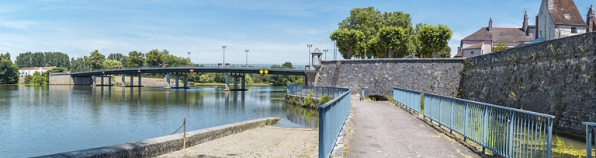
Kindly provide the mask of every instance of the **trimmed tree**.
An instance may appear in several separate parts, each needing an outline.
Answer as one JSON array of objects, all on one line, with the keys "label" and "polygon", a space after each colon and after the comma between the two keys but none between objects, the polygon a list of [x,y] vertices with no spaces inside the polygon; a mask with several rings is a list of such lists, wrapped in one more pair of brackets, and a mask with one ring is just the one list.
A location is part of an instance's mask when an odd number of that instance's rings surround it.
[{"label": "trimmed tree", "polygon": [[352,57],[352,53],[356,53],[353,55],[360,57],[364,57],[364,53],[360,50],[366,46],[365,39],[365,37],[363,33],[357,30],[343,29],[341,28],[336,30],[330,35],[330,39],[334,41],[336,41],[336,45],[338,48],[344,59],[351,59]]},{"label": "trimmed tree", "polygon": [[[407,41],[410,35],[406,34],[406,33],[404,29],[397,27],[384,27],[379,30],[379,31],[377,35],[379,41],[383,48],[385,48],[389,50],[387,58],[393,58],[393,50],[400,50],[406,47]],[[400,57],[405,56],[406,52],[400,52],[402,53],[398,56]]]},{"label": "trimmed tree", "polygon": [[[433,56],[434,58],[438,58],[438,51],[444,49],[448,46],[448,42],[450,39],[452,35],[452,31],[445,25],[438,25],[437,27],[430,25],[425,25],[420,28],[420,29],[418,33],[418,39],[423,50],[423,52],[433,52]],[[421,54],[421,56],[427,56],[427,54]]]}]

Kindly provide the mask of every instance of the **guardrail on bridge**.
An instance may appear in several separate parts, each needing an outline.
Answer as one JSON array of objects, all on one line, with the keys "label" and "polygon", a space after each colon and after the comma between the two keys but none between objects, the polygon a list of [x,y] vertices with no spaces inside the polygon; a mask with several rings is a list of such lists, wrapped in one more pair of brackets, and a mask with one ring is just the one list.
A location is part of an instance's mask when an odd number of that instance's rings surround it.
[{"label": "guardrail on bridge", "polygon": [[551,157],[552,134],[553,122],[554,116],[545,114],[511,108],[485,103],[427,93],[423,93],[424,108],[414,99],[420,99],[420,95],[416,95],[412,93],[423,94],[420,92],[395,88],[394,91],[394,101],[401,103],[410,108],[416,110],[418,107],[424,113],[424,117],[436,122],[441,126],[444,126],[462,135],[465,139],[469,139],[477,143],[483,147],[483,153],[487,148],[494,153],[504,157]]},{"label": "guardrail on bridge", "polygon": [[593,142],[595,138],[596,140],[596,122],[583,122],[583,123],[586,127],[586,150],[587,158],[591,158],[592,156],[592,146],[593,144],[596,148],[596,143],[592,144],[592,140]]},{"label": "guardrail on bridge", "polygon": [[287,93],[289,94],[305,96],[312,92],[316,96],[323,96],[327,95],[332,96],[332,100],[318,107],[319,117],[319,158],[326,158],[330,157],[336,141],[349,113],[351,104],[351,90],[347,88],[321,87],[317,87],[297,85],[289,85],[287,88]]}]

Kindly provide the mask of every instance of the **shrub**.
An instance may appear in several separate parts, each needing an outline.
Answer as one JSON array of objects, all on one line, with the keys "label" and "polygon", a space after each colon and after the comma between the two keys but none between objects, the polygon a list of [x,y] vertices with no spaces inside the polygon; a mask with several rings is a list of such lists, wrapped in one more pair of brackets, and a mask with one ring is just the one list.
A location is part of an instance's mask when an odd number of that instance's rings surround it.
[{"label": "shrub", "polygon": [[332,100],[331,96],[327,95],[328,96],[324,96],[319,99],[319,104],[322,105]]},{"label": "shrub", "polygon": [[306,106],[310,106],[312,103],[312,98],[314,94],[315,93],[311,92],[304,98],[304,105]]}]

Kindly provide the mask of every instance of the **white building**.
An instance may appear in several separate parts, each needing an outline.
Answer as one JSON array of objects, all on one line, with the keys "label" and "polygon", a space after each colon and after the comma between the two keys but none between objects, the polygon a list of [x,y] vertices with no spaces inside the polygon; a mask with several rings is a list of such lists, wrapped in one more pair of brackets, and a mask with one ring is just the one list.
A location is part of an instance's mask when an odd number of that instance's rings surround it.
[{"label": "white building", "polygon": [[42,73],[50,70],[54,68],[55,67],[24,67],[26,68],[21,68],[19,71],[20,77],[23,77],[28,75],[32,75],[36,72]]},{"label": "white building", "polygon": [[587,29],[586,23],[581,16],[573,0],[542,0],[541,6],[539,12],[539,13],[536,17],[536,39],[541,37],[546,40],[550,40],[555,39],[586,33]]}]

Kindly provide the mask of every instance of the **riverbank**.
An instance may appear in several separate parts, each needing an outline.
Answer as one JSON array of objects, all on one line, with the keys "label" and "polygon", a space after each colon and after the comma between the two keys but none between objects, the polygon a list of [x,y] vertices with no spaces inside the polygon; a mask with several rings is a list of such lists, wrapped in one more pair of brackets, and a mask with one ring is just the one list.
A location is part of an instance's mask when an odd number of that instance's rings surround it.
[{"label": "riverbank", "polygon": [[317,157],[318,149],[318,130],[313,128],[288,128],[268,126],[258,128],[249,130],[203,143],[181,150],[159,156],[156,158],[193,157]]}]

